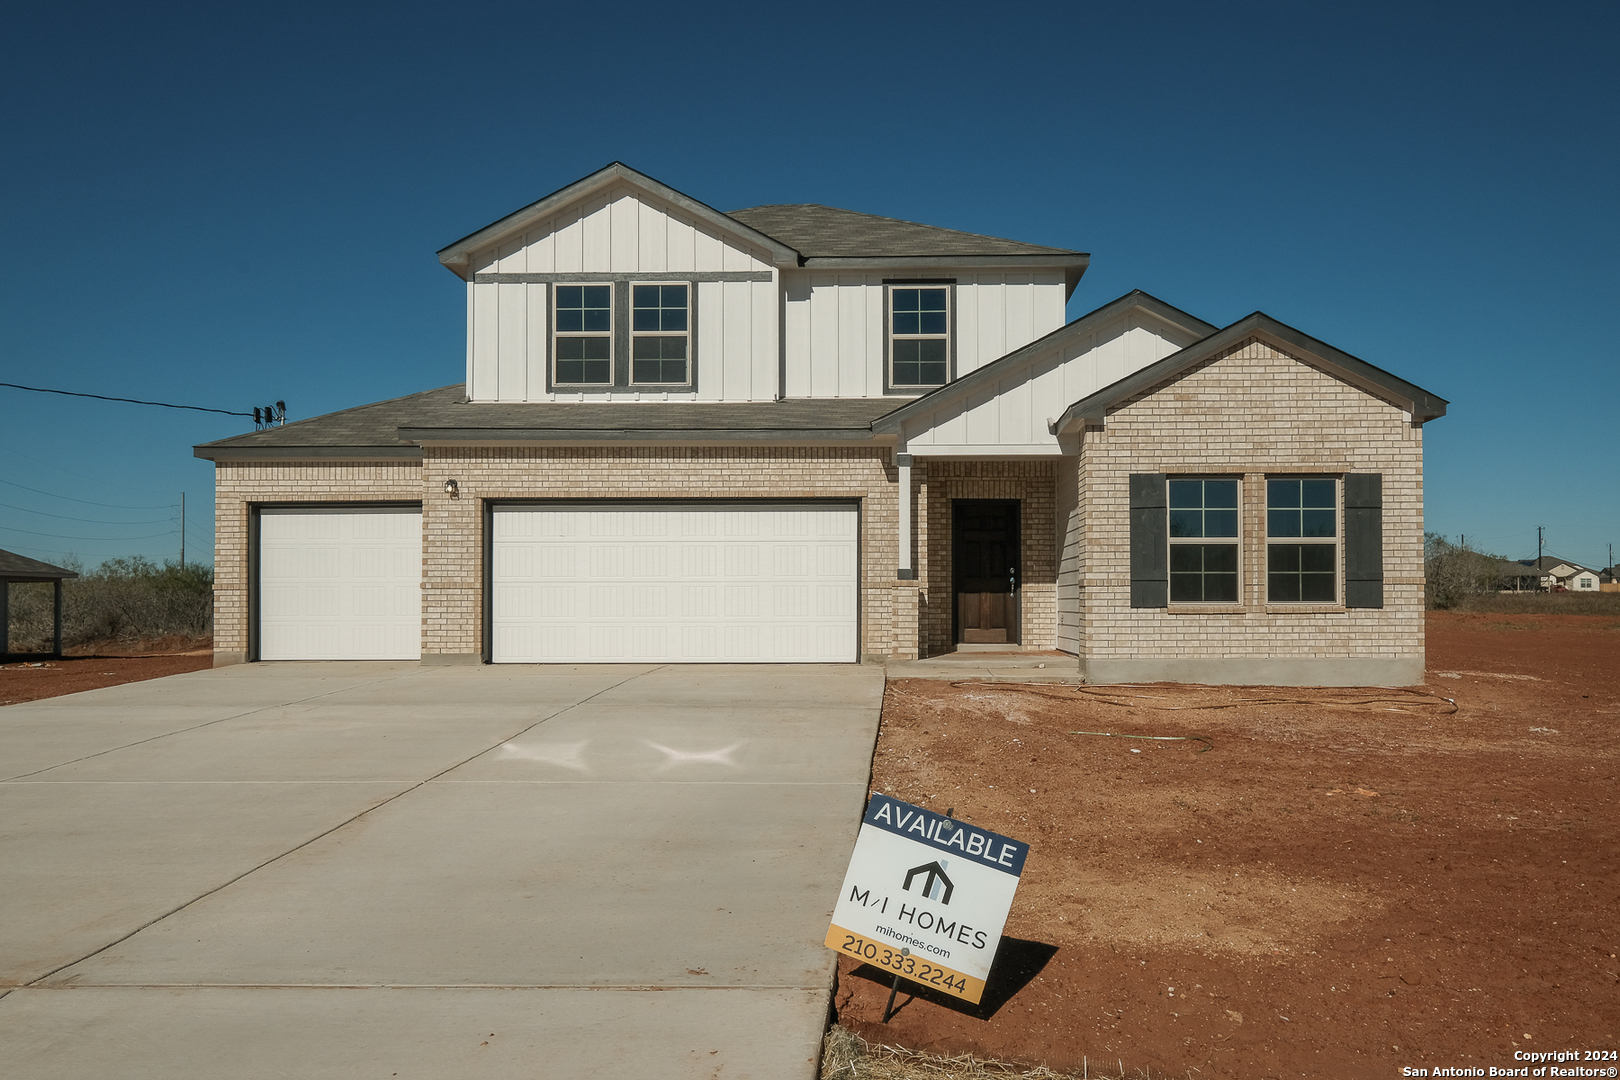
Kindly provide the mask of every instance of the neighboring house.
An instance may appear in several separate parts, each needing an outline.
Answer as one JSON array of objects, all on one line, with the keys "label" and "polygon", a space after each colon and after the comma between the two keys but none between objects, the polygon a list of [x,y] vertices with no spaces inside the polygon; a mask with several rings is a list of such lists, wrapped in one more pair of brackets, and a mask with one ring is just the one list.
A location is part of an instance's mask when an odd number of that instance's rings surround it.
[{"label": "neighboring house", "polygon": [[444,248],[440,261],[468,284],[465,382],[197,447],[217,464],[216,659],[419,657],[425,662],[841,662],[936,655],[976,642],[1069,652],[1091,682],[1156,679],[1307,684],[1413,684],[1423,675],[1422,425],[1445,413],[1445,400],[1258,312],[1221,329],[1138,291],[1064,324],[1065,304],[1088,265],[1088,255],[809,204],[721,212],[616,163]]},{"label": "neighboring house", "polygon": [[1569,567],[1567,575],[1559,575],[1558,570],[1554,570],[1554,575],[1567,590],[1574,592],[1599,592],[1599,572],[1582,567]]},{"label": "neighboring house", "polygon": [[1599,572],[1570,561],[1553,556],[1544,556],[1538,561],[1533,559],[1530,565],[1541,567],[1541,587],[1549,590],[1562,587],[1569,591],[1599,592]]}]

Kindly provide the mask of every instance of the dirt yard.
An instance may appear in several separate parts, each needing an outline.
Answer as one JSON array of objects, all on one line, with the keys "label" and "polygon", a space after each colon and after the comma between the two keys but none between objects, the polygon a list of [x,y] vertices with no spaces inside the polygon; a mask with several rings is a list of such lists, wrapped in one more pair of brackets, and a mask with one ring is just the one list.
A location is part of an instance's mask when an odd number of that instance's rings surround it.
[{"label": "dirt yard", "polygon": [[[1610,616],[1430,614],[1428,686],[1414,691],[1324,691],[1162,686],[1094,688],[904,681],[889,685],[873,788],[1027,841],[1032,847],[984,1006],[976,1008],[902,984],[896,1016],[880,1024],[890,978],[843,958],[835,1002],[839,1024],[870,1041],[1118,1076],[1385,1078],[1413,1069],[1525,1067],[1517,1052],[1620,1050],[1620,813],[1615,800],[1620,763],[1620,620]],[[1206,737],[1209,742],[1115,738],[1077,732]],[[1614,1059],[1560,1063],[1604,1071],[1569,1075],[1613,1075]]]},{"label": "dirt yard", "polygon": [[39,657],[0,665],[0,706],[46,698],[202,669],[212,666],[212,644],[209,639],[169,638],[157,641],[128,644],[102,642],[71,650],[60,660]]}]

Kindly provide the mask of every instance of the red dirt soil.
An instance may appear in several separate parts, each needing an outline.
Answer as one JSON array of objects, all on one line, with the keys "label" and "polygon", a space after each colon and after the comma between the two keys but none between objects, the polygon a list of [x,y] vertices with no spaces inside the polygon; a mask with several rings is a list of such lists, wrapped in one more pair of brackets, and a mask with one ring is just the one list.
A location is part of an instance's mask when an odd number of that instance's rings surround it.
[{"label": "red dirt soil", "polygon": [[[970,1053],[1064,1070],[1191,1077],[1396,1077],[1414,1069],[1524,1067],[1516,1052],[1620,1050],[1620,830],[1614,795],[1620,767],[1620,620],[1606,616],[1429,614],[1427,687],[1416,692],[1182,687],[1093,687],[894,681],[886,697],[873,788],[1031,843],[1031,850],[982,1010],[902,983],[895,1017],[881,1024],[889,976],[840,957],[837,1021],[867,1039],[940,1054]],[[1214,745],[1076,735],[1074,731],[1207,736]],[[1562,1062],[1612,1072],[1615,1060]]]},{"label": "red dirt soil", "polygon": [[174,638],[131,644],[102,642],[68,650],[61,660],[40,657],[0,664],[0,706],[35,700],[203,669],[212,666],[212,646],[208,639]]}]

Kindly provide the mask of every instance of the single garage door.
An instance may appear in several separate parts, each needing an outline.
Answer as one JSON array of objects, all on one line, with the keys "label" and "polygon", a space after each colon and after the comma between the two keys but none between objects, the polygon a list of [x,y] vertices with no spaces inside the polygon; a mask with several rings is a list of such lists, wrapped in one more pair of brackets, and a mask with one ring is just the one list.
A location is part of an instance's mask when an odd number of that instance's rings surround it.
[{"label": "single garage door", "polygon": [[576,503],[502,507],[493,512],[492,659],[496,662],[848,662],[857,660],[858,515],[855,504],[757,503]]},{"label": "single garage door", "polygon": [[259,658],[266,660],[420,659],[421,631],[422,519],[420,508],[404,507],[263,509],[259,517]]}]

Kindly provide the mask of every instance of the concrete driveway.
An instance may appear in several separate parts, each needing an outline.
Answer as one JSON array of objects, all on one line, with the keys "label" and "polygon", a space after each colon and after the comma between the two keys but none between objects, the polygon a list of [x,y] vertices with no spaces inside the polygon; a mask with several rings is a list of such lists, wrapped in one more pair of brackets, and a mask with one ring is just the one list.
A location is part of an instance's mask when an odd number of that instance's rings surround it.
[{"label": "concrete driveway", "polygon": [[881,668],[632,666],[425,668],[415,664],[261,664],[189,674],[0,709],[0,1053],[8,1077],[752,1077],[814,1077],[834,959],[820,946],[864,803],[883,684]]}]

